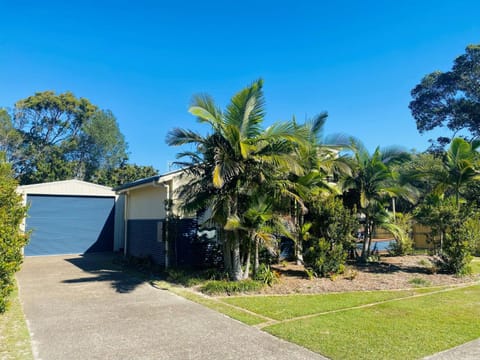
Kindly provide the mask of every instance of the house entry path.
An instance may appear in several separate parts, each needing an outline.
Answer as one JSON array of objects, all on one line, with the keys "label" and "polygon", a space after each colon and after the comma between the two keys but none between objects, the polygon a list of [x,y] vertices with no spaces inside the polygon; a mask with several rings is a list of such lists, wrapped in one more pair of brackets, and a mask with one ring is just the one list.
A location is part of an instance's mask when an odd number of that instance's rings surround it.
[{"label": "house entry path", "polygon": [[20,296],[30,332],[35,359],[47,360],[64,359],[168,359],[176,360],[201,359],[274,359],[278,360],[321,359],[325,358],[298,346],[279,339],[257,329],[240,323],[214,311],[165,291],[155,289],[140,279],[125,273],[112,261],[113,255],[108,253],[79,256],[50,256],[26,258],[21,271],[17,275]]}]

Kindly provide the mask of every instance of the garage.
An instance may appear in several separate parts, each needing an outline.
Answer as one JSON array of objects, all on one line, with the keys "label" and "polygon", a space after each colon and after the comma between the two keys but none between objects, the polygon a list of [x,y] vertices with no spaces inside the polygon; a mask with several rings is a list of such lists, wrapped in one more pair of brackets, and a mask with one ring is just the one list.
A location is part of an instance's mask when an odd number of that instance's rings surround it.
[{"label": "garage", "polygon": [[115,195],[111,188],[77,180],[68,180],[48,183],[20,186],[19,190],[22,194],[28,207],[28,213],[24,225],[25,230],[31,232],[30,241],[24,250],[25,256],[79,254],[95,252],[115,251],[114,239],[115,219]]}]

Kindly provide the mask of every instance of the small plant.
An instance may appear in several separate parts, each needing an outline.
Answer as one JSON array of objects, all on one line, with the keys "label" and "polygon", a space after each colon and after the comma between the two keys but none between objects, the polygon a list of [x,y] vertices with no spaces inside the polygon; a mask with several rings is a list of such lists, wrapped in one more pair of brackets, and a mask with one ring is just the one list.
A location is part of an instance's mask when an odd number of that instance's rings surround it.
[{"label": "small plant", "polygon": [[348,280],[354,280],[358,275],[358,271],[350,268],[347,268],[347,269],[344,274],[344,278]]},{"label": "small plant", "polygon": [[284,260],[282,260],[280,264],[282,267],[286,268],[288,265],[288,261]]},{"label": "small plant", "polygon": [[410,284],[416,287],[426,287],[431,285],[431,282],[425,279],[416,277],[414,278],[413,278],[408,281],[409,283]]},{"label": "small plant", "polygon": [[280,277],[278,273],[274,270],[271,269],[269,265],[261,264],[255,276],[255,280],[256,280],[260,281],[269,286],[272,286],[273,284],[278,282]]},{"label": "small plant", "polygon": [[316,275],[314,271],[312,270],[314,269],[309,268],[305,268],[305,273],[307,276],[309,280],[313,280]]},{"label": "small plant", "polygon": [[418,261],[418,265],[425,267],[425,268],[428,272],[432,274],[436,274],[438,271],[439,267],[438,262],[433,262],[427,259],[422,259]]},{"label": "small plant", "polygon": [[422,259],[418,261],[418,264],[425,267],[429,267],[433,265],[432,264],[429,260],[425,259]]},{"label": "small plant", "polygon": [[229,295],[237,293],[242,293],[255,292],[260,290],[266,285],[259,281],[252,280],[234,281],[224,281],[212,280],[214,281],[209,281],[203,285],[200,289],[201,292],[210,295],[227,294]]}]

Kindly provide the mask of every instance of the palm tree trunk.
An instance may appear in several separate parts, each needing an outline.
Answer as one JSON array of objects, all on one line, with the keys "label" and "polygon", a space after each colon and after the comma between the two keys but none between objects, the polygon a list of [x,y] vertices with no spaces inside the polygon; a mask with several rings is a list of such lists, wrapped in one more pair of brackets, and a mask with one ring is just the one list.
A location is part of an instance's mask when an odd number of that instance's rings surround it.
[{"label": "palm tree trunk", "polygon": [[254,242],[255,249],[254,250],[254,258],[253,273],[253,277],[255,277],[258,271],[259,267],[259,243],[258,239],[255,239]]},{"label": "palm tree trunk", "polygon": [[250,267],[251,251],[250,241],[248,241],[248,243],[246,247],[246,252],[244,268],[245,268],[243,275],[243,279],[248,279],[250,271]]},{"label": "palm tree trunk", "polygon": [[369,218],[367,215],[365,219],[364,236],[363,245],[361,255],[361,261],[366,264],[369,253],[369,250],[371,238],[371,230],[369,222],[370,222]]},{"label": "palm tree trunk", "polygon": [[241,258],[239,233],[235,229],[234,234],[232,250],[232,271],[231,275],[233,280],[236,281],[242,280],[243,276],[241,264]]},{"label": "palm tree trunk", "polygon": [[223,247],[223,252],[224,268],[227,273],[232,273],[232,254],[231,243],[230,239],[226,236],[225,232],[222,231],[224,236]]},{"label": "palm tree trunk", "polygon": [[301,213],[300,207],[298,205],[296,201],[295,202],[295,214],[296,218],[297,236],[297,240],[295,244],[295,254],[296,264],[298,265],[302,265],[304,264],[303,255],[303,238],[302,234],[303,220],[303,216]]}]

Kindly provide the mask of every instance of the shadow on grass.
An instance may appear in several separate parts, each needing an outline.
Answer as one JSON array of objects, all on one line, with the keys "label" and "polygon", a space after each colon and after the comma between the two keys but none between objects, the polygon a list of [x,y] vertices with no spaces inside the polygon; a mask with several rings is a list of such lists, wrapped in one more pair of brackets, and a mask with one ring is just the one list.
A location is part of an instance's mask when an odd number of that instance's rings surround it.
[{"label": "shadow on grass", "polygon": [[112,288],[119,293],[128,293],[134,290],[135,288],[149,280],[147,275],[129,269],[124,265],[123,256],[111,253],[91,253],[89,254],[84,254],[78,257],[65,259],[65,261],[69,262],[85,272],[85,276],[77,278],[65,280],[62,282],[69,284],[95,282],[109,282]]}]

